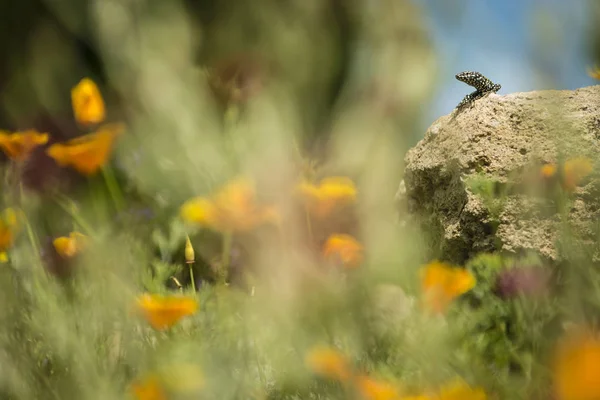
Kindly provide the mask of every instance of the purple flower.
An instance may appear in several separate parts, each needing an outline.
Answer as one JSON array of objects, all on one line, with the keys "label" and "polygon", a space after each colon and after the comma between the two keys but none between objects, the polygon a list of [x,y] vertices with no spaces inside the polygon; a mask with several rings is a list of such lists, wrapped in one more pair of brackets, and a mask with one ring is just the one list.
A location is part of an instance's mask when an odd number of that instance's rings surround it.
[{"label": "purple flower", "polygon": [[550,284],[551,273],[547,268],[541,267],[514,267],[500,272],[496,282],[496,292],[500,297],[505,299],[515,297],[521,295],[535,297],[543,296],[548,293]]}]

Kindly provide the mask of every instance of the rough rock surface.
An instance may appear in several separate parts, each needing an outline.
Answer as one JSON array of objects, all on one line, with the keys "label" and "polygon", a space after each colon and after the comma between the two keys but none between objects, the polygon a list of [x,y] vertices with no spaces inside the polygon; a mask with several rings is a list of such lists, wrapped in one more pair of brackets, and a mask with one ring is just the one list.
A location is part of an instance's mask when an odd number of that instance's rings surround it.
[{"label": "rough rock surface", "polygon": [[[550,260],[560,260],[555,243],[561,216],[545,196],[533,196],[517,191],[508,191],[503,198],[501,210],[494,214],[479,193],[474,193],[466,182],[476,176],[496,182],[503,187],[514,186],[528,187],[528,181],[523,178],[530,171],[538,172],[540,163],[555,162],[563,158],[583,156],[597,161],[600,148],[600,85],[569,91],[540,91],[502,95],[493,94],[477,101],[470,107],[440,118],[430,126],[422,140],[407,153],[405,175],[398,197],[412,216],[418,215],[427,232],[431,233],[430,242],[437,256],[460,264],[477,252],[499,250],[514,253],[532,250]],[[594,173],[571,194],[569,219],[576,228],[580,243],[593,243],[593,224],[598,219],[600,207],[599,185],[594,178]]]}]

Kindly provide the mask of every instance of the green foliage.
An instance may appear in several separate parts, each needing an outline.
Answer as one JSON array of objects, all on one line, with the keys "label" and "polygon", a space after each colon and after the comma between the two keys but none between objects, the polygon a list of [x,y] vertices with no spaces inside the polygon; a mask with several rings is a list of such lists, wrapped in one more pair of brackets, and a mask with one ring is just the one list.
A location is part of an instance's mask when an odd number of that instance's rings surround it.
[{"label": "green foliage", "polygon": [[480,197],[489,213],[490,217],[494,222],[498,223],[501,213],[504,208],[506,199],[506,185],[499,181],[491,178],[487,176],[483,173],[479,173],[468,177],[465,183],[469,190]]}]

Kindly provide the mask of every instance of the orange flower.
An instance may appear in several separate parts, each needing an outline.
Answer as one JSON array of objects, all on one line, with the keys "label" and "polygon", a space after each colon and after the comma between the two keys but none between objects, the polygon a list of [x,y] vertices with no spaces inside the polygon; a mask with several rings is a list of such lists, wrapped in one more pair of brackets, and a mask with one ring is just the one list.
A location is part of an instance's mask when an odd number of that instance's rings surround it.
[{"label": "orange flower", "polygon": [[553,369],[555,392],[557,400],[595,400],[600,398],[600,338],[596,334],[587,331],[573,333],[560,340],[556,347],[553,365]]},{"label": "orange flower", "polygon": [[164,390],[158,377],[154,375],[151,375],[140,381],[131,384],[131,389],[136,399],[141,400],[167,400],[167,396]]},{"label": "orange flower", "polygon": [[90,78],[84,78],[72,89],[71,94],[73,110],[76,119],[80,124],[85,125],[96,124],[102,122],[105,118],[105,107],[103,99],[97,86]]},{"label": "orange flower", "polygon": [[436,312],[443,312],[455,298],[467,292],[473,288],[475,284],[475,278],[470,272],[464,269],[454,267],[438,261],[434,261],[424,267],[421,276],[423,290],[427,307]]},{"label": "orange flower", "polygon": [[400,400],[401,398],[398,389],[394,386],[388,383],[376,380],[366,376],[360,376],[356,378],[355,383],[362,399],[367,400]]},{"label": "orange flower", "polygon": [[198,197],[185,202],[180,210],[181,217],[186,221],[209,227],[220,232],[241,232],[251,230],[265,222],[278,222],[278,215],[273,208],[258,205],[254,187],[250,181],[241,178],[228,183],[210,198]]},{"label": "orange flower", "polygon": [[116,137],[122,133],[124,129],[123,124],[109,124],[101,127],[94,133],[88,134],[71,140],[64,143],[58,143],[53,145],[48,148],[47,153],[51,157],[61,166],[71,166],[79,172],[85,175],[92,175],[105,165],[109,158]]},{"label": "orange flower", "polygon": [[587,68],[587,72],[589,76],[595,79],[600,80],[600,68],[599,68],[596,66],[592,67],[594,68]]},{"label": "orange flower", "polygon": [[549,179],[555,176],[557,172],[557,166],[554,164],[548,163],[543,165],[540,169],[540,174],[542,178]]},{"label": "orange flower", "polygon": [[334,380],[341,381],[346,381],[351,377],[352,373],[350,363],[346,357],[337,350],[329,347],[316,347],[309,351],[306,357],[305,362],[308,368],[318,375]]},{"label": "orange flower", "polygon": [[304,200],[310,212],[318,217],[323,218],[331,214],[336,207],[342,206],[356,201],[357,190],[353,182],[349,178],[343,177],[329,177],[321,180],[318,186],[310,183],[304,182],[297,186],[297,190]]},{"label": "orange flower", "polygon": [[163,330],[172,326],[184,317],[195,313],[198,307],[196,298],[177,296],[162,296],[158,295],[144,294],[138,300],[138,305],[149,324],[154,328],[158,330]]},{"label": "orange flower", "polygon": [[34,130],[29,130],[27,131],[11,133],[0,132],[0,147],[9,158],[18,161],[26,160],[33,150],[37,147],[46,144],[50,136],[46,133],[40,133]]},{"label": "orange flower", "polygon": [[442,387],[438,396],[437,399],[442,400],[486,400],[487,397],[483,389],[479,388],[473,388],[463,381],[458,379]]},{"label": "orange flower", "polygon": [[6,208],[2,213],[0,217],[0,252],[4,252],[13,245],[14,240],[15,236],[18,232],[19,228],[17,214],[14,209],[10,208]]},{"label": "orange flower", "polygon": [[77,254],[86,246],[88,237],[78,232],[71,232],[68,237],[58,237],[53,241],[53,245],[55,249],[60,256],[64,258],[71,258]]},{"label": "orange flower", "polygon": [[566,161],[563,167],[563,186],[565,190],[572,191],[580,184],[583,179],[591,173],[593,169],[593,165],[591,161],[587,158],[583,157],[578,157]]},{"label": "orange flower", "polygon": [[363,260],[363,246],[355,239],[352,236],[344,234],[335,234],[330,236],[325,243],[323,249],[323,253],[326,258],[334,258],[340,261],[343,266],[349,268],[354,268],[360,265]]}]

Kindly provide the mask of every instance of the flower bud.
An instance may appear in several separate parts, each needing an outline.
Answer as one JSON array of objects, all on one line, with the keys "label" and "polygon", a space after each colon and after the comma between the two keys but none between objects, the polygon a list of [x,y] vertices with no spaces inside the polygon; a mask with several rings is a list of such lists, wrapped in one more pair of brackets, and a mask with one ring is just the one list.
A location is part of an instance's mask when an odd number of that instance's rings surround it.
[{"label": "flower bud", "polygon": [[189,236],[186,236],[185,253],[185,255],[186,263],[190,264],[195,262],[195,255],[193,247],[189,238]]}]

